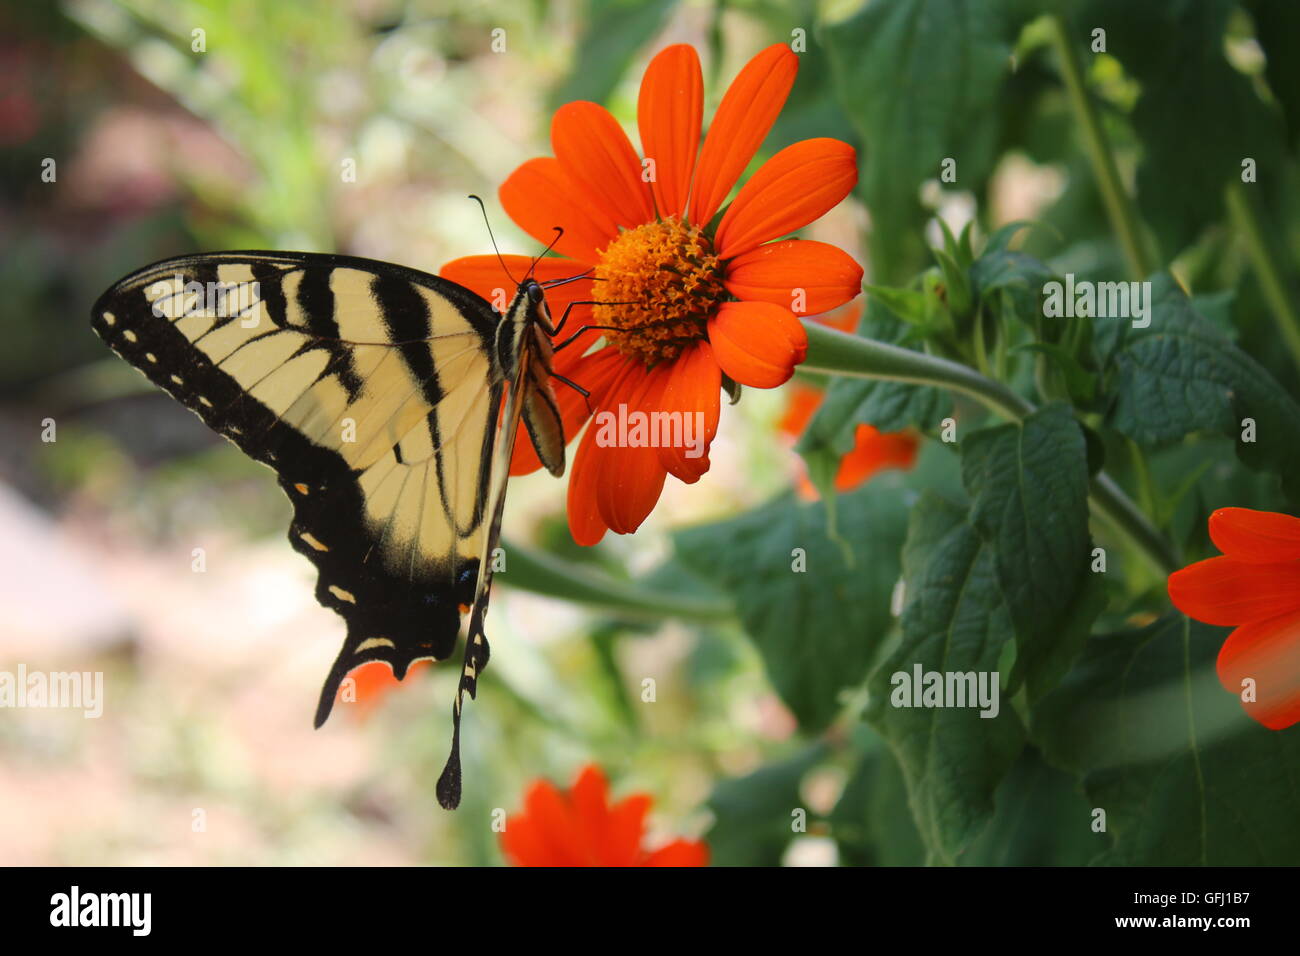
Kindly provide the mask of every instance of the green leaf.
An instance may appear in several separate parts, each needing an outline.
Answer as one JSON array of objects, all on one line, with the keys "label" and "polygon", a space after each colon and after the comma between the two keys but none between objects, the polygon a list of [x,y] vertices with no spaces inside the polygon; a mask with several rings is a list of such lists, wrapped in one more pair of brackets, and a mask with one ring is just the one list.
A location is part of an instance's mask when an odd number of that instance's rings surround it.
[{"label": "green leaf", "polygon": [[836,840],[842,865],[865,866],[915,866],[926,862],[926,852],[916,828],[908,804],[906,785],[897,761],[887,748],[872,734],[872,745],[865,748],[829,818],[832,836]]},{"label": "green leaf", "polygon": [[734,600],[737,615],[761,654],[770,682],[806,731],[816,731],[831,722],[842,708],[841,692],[862,684],[879,645],[891,627],[890,598],[899,574],[899,553],[905,533],[906,508],[902,484],[882,477],[859,491],[837,497],[837,521],[841,536],[855,547],[849,555],[828,533],[824,503],[802,504],[787,496],[734,519],[677,532],[675,539],[678,558],[701,575],[718,583]]},{"label": "green leaf", "polygon": [[997,586],[994,553],[967,521],[964,509],[927,491],[913,508],[904,558],[907,604],[902,617],[902,639],[897,649],[871,677],[867,719],[889,743],[903,770],[914,818],[926,848],[937,862],[954,863],[992,818],[997,785],[1022,748],[1024,731],[1009,701],[1001,702],[996,717],[980,717],[980,707],[897,707],[895,675],[911,676],[917,666],[923,672],[997,674],[1004,645],[1012,638],[1012,623]]},{"label": "green leaf", "polygon": [[1109,837],[1092,831],[1091,809],[1072,776],[1048,765],[1034,748],[1026,748],[1002,782],[995,797],[996,808],[993,820],[960,861],[964,866],[1082,866],[1110,845]]},{"label": "green leaf", "polygon": [[[830,55],[839,97],[864,143],[865,155],[860,186],[879,236],[905,236],[919,215],[918,187],[924,180],[938,177],[943,158],[958,158],[958,184],[978,183],[991,167],[997,125],[995,121],[998,93],[1010,69],[1011,48],[1020,25],[1004,0],[877,0],[846,21],[825,28],[821,38]],[[899,244],[893,238],[872,255],[887,267],[873,272],[882,281],[896,281],[900,260],[890,248]]]},{"label": "green leaf", "polygon": [[1041,407],[1021,421],[979,430],[966,437],[961,446],[963,481],[972,499],[971,523],[992,551],[1002,597],[1017,634],[1017,660],[1012,686],[1017,686],[1020,678],[1032,675],[1037,683],[1062,675],[1081,646],[1078,640],[1070,644],[1060,640],[1088,571],[1089,544],[1088,469],[1085,437],[1069,406],[1057,402]]},{"label": "green leaf", "polygon": [[1114,845],[1094,862],[1121,865],[1283,865],[1300,860],[1300,830],[1293,823],[1300,815],[1300,733],[1269,731],[1245,717],[1235,696],[1223,690],[1214,671],[1214,659],[1227,632],[1172,615],[1144,629],[1093,638],[1077,667],[1034,713],[1033,734],[1049,760],[1080,775],[1090,806],[1104,810]]},{"label": "green leaf", "polygon": [[583,34],[575,46],[576,56],[568,77],[552,92],[549,103],[552,109],[574,100],[605,101],[621,79],[629,64],[649,39],[659,32],[676,4],[676,0],[588,0]]},{"label": "green leaf", "polygon": [[704,837],[710,848],[712,864],[722,866],[775,866],[780,864],[785,850],[796,834],[792,825],[795,811],[802,808],[800,785],[805,774],[826,756],[826,745],[818,743],[809,746],[780,762],[769,764],[744,777],[725,779],[718,783],[708,801],[708,807],[714,815],[714,823]]},{"label": "green leaf", "polygon": [[1052,362],[1062,375],[1071,398],[1078,403],[1085,404],[1092,401],[1095,395],[1096,385],[1096,376],[1086,370],[1072,354],[1058,344],[1034,342],[1015,347],[1014,352],[1031,352],[1040,354]]},{"label": "green leaf", "polygon": [[1041,315],[1040,294],[1044,284],[1054,276],[1053,270],[1039,259],[1022,251],[1009,249],[1007,245],[1015,234],[1025,228],[1024,223],[1013,223],[1001,228],[990,237],[980,255],[969,267],[970,283],[979,303],[994,305],[1002,298],[1008,301],[1009,307],[1001,311],[1022,322],[1032,324],[1034,317]]},{"label": "green leaf", "polygon": [[[1279,472],[1289,499],[1300,502],[1300,407],[1263,367],[1236,346],[1213,324],[1199,315],[1172,277],[1162,272],[1151,279],[1151,323],[1146,329],[1125,328],[1111,360],[1113,380],[1107,389],[1116,396],[1108,415],[1108,424],[1145,447],[1160,447],[1202,430],[1233,438],[1239,458],[1251,468]],[[1242,441],[1243,421],[1249,417],[1255,424],[1254,442]]]}]

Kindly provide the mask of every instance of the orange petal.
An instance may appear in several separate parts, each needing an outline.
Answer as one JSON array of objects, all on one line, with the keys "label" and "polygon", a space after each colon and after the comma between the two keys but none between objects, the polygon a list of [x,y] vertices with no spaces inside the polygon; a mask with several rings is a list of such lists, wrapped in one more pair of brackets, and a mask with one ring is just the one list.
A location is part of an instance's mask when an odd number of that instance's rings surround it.
[{"label": "orange petal", "polygon": [[1274,618],[1237,627],[1229,636],[1218,656],[1217,670],[1224,688],[1241,698],[1244,680],[1254,680],[1254,701],[1242,701],[1243,708],[1249,716],[1272,730],[1281,730],[1300,722],[1300,610]]},{"label": "orange petal", "polygon": [[[384,699],[403,684],[394,675],[391,665],[384,661],[375,660],[364,663],[350,672],[348,676],[353,682],[354,699],[352,703],[351,713],[359,720],[367,720]],[[418,660],[410,664],[405,677],[410,678],[431,665],[428,660]],[[344,689],[340,687],[336,700],[344,701]]]},{"label": "orange petal", "polygon": [[643,794],[634,794],[626,798],[613,807],[610,813],[610,827],[605,857],[612,862],[608,865],[629,866],[636,865],[641,855],[641,844],[644,832],[644,820],[652,804],[651,797]]},{"label": "orange petal", "polygon": [[580,771],[577,779],[568,794],[568,800],[576,827],[582,840],[583,855],[591,865],[610,865],[606,860],[606,852],[608,821],[608,783],[602,771],[594,765],[587,765]]},{"label": "orange petal", "polygon": [[707,866],[709,861],[709,850],[707,845],[700,841],[679,840],[670,843],[648,855],[644,865],[656,867],[700,867]]},{"label": "orange petal", "polygon": [[[568,802],[556,787],[543,779],[532,785],[526,795],[524,815],[530,823],[524,826],[526,831],[531,827],[531,832],[526,834],[532,844],[528,848],[532,857],[545,860],[541,865],[558,866],[582,866],[587,862],[579,853],[581,838]],[[518,823],[507,818],[507,833]]]},{"label": "orange petal", "polygon": [[788,399],[787,409],[777,424],[778,430],[793,438],[799,438],[824,398],[823,391],[819,388],[800,382],[793,382],[787,391]]},{"label": "orange petal", "polygon": [[500,838],[502,853],[510,864],[517,867],[544,867],[558,865],[554,859],[545,835],[535,821],[524,815],[513,815],[508,817]]},{"label": "orange petal", "polygon": [[1249,564],[1227,556],[1200,561],[1171,574],[1167,584],[1170,599],[1179,610],[1191,617],[1209,624],[1221,626],[1241,625],[1265,620],[1300,609],[1300,564]]},{"label": "orange petal", "polygon": [[545,247],[555,238],[555,226],[566,230],[553,247],[560,254],[586,264],[595,263],[598,252],[618,235],[617,227],[609,214],[592,202],[586,191],[572,182],[556,158],[542,157],[526,161],[503,182],[498,192],[501,204],[513,221]]},{"label": "orange petal", "polygon": [[664,49],[652,59],[642,79],[637,108],[638,125],[645,158],[654,160],[654,176],[650,185],[660,218],[685,213],[701,132],[703,97],[703,83],[699,59],[693,47],[686,44],[675,44]]},{"label": "orange petal", "polygon": [[633,227],[655,219],[650,192],[641,176],[642,169],[634,148],[620,125],[604,107],[592,102],[578,101],[563,105],[553,116],[551,134],[553,151],[571,182],[579,184],[588,192],[587,205],[601,207],[617,226]]},{"label": "orange petal", "polygon": [[[447,262],[439,271],[440,276],[457,283],[481,296],[500,312],[504,312],[515,295],[518,281],[528,274],[531,266],[533,276],[540,282],[571,278],[586,271],[587,267],[572,260],[556,257],[546,257],[535,261],[529,256],[508,254],[503,256],[504,268],[495,256],[479,255],[463,257]],[[546,291],[546,303],[557,323],[570,303],[594,299],[592,279],[579,279]],[[570,318],[570,327],[577,318],[576,314]]]},{"label": "orange petal", "polygon": [[738,383],[761,388],[771,388],[782,384],[792,376],[795,368],[806,357],[807,335],[801,324],[788,309],[770,303],[758,302],[723,303],[708,325],[708,335],[715,358],[723,371]]},{"label": "orange petal", "polygon": [[849,303],[849,304],[829,314],[811,317],[816,321],[847,333],[853,333],[856,329],[862,313],[861,300]]},{"label": "orange petal", "polygon": [[1237,507],[1217,509],[1209,518],[1209,532],[1214,543],[1224,554],[1248,563],[1265,563],[1300,561],[1300,519],[1283,513],[1260,511]]},{"label": "orange petal", "polygon": [[727,266],[724,284],[731,294],[742,300],[768,302],[786,307],[797,314],[815,315],[835,309],[851,300],[860,293],[863,270],[849,255],[833,245],[809,240],[787,240],[762,245],[733,259]]},{"label": "orange petal", "polygon": [[882,433],[871,425],[860,422],[855,431],[855,447],[842,458],[835,480],[835,488],[842,492],[850,490],[867,481],[877,473],[888,468],[909,469],[914,465],[919,444],[918,438],[910,432]]},{"label": "orange petal", "polygon": [[[571,533],[576,543],[588,547],[599,542],[609,527],[599,508],[598,491],[603,480],[607,449],[600,447],[596,442],[598,429],[589,425],[575,454],[568,488],[566,509]],[[591,391],[593,407],[602,408],[607,396],[620,388],[623,381],[642,366],[639,360],[622,357],[616,349],[607,348],[598,353],[607,365],[603,372],[609,376],[602,388],[593,388],[590,380],[581,383]]]},{"label": "orange petal", "polygon": [[709,223],[764,140],[786,100],[798,70],[798,59],[786,44],[776,44],[760,52],[742,69],[723,97],[705,140],[696,169],[690,202],[689,222],[703,226]]},{"label": "orange petal", "polygon": [[857,182],[856,150],[844,142],[829,137],[801,141],[783,149],[766,162],[742,188],[720,222],[715,239],[718,255],[724,259],[739,256],[770,240],[783,236],[818,219],[847,196]]},{"label": "orange petal", "polygon": [[[647,415],[656,408],[667,379],[668,366],[661,365],[647,372],[642,367],[633,371],[612,392],[590,427],[597,433],[598,450],[603,456],[601,477],[596,493],[601,516],[610,530],[618,534],[634,533],[658,502],[666,476],[666,469],[660,464],[657,449],[649,444],[626,444],[623,439],[634,437],[632,413]],[[627,413],[628,435],[619,434],[618,421],[623,416],[623,406]],[[606,427],[604,422],[613,422],[615,427]]]},{"label": "orange petal", "polygon": [[680,436],[684,441],[661,446],[658,450],[659,461],[663,468],[685,483],[695,483],[709,468],[709,447],[717,431],[720,414],[721,371],[706,340],[700,340],[683,351],[672,363],[659,404],[662,411],[679,415],[682,423]]},{"label": "orange petal", "polygon": [[[603,333],[593,330],[577,340],[564,351],[556,355],[553,368],[556,373],[591,392],[596,391],[604,380],[603,370],[616,350],[604,349],[591,355],[584,355],[585,350]],[[571,386],[558,378],[551,378],[551,384],[560,410],[566,444],[576,437],[591,414],[592,406],[587,398]],[[526,475],[538,470],[542,465],[527,431],[526,425],[521,420],[514,447],[510,470],[510,475]]]}]

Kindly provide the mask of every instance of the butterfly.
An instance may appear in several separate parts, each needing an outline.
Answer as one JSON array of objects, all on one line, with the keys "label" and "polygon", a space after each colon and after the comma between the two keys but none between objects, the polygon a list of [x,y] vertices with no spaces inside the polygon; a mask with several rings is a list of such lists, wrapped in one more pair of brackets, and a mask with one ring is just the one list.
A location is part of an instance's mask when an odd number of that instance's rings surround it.
[{"label": "butterfly", "polygon": [[[542,464],[556,477],[565,471],[565,432],[551,381],[553,352],[578,338],[555,343],[573,305],[553,324],[544,290],[583,276],[540,283],[527,274],[502,314],[477,294],[446,279],[397,265],[343,255],[238,250],[167,259],[133,272],[109,288],[92,307],[92,327],[111,348],[248,455],[274,469],[294,508],[289,540],[319,571],[315,597],[347,622],[346,640],[323,684],[314,725],[325,723],[344,677],[364,662],[385,661],[400,680],[415,660],[446,660],[456,647],[462,615],[468,612],[463,668],[453,703],[452,749],[437,785],[438,801],[453,810],[461,797],[460,724],[464,693],[472,697],[490,654],[484,627],[514,442],[521,420]],[[554,377],[585,394],[578,384]]]}]

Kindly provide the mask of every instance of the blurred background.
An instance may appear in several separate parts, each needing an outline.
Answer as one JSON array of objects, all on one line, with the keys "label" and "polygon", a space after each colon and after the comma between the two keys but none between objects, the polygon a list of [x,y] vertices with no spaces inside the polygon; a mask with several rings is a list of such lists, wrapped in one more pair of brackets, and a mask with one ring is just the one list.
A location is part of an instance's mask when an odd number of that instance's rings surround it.
[{"label": "blurred background", "polygon": [[[527,782],[545,776],[565,785],[587,761],[607,768],[616,796],[639,790],[654,795],[653,835],[708,836],[718,863],[921,861],[914,834],[887,846],[849,795],[881,751],[867,729],[840,721],[803,734],[722,595],[674,559],[673,532],[734,516],[800,487],[803,467],[780,423],[789,397],[752,390],[724,413],[710,473],[695,487],[673,482],[641,531],[585,551],[572,544],[564,519],[564,484],[541,474],[512,481],[505,533],[512,540],[627,582],[685,596],[694,611],[665,619],[631,617],[531,593],[499,574],[492,608],[493,662],[467,715],[465,804],[453,815],[437,808],[433,787],[446,754],[455,668],[423,668],[396,690],[370,682],[318,732],[311,729],[316,693],[343,637],[343,621],[313,601],[313,569],[284,540],[290,510],[272,478],[107,350],[89,328],[88,306],[116,278],[166,255],[239,248],[345,252],[433,271],[452,258],[491,250],[472,192],[484,195],[502,251],[537,252],[495,203],[496,186],[523,160],[547,153],[550,112],[573,98],[605,102],[634,134],[636,93],[645,62],[668,42],[693,43],[705,64],[706,121],[737,69],[761,48],[804,31],[807,48],[792,98],[759,158],[806,136],[839,136],[861,146],[872,126],[844,107],[860,58],[853,31],[836,32],[863,4],[736,2],[250,2],[69,0],[0,5],[0,543],[0,669],[104,671],[103,717],[65,710],[0,711],[0,864],[481,864],[501,862],[490,811],[519,808]],[[844,247],[868,268],[868,281],[901,283],[927,264],[939,216],[958,230],[973,219],[980,234],[1017,219],[1052,223],[1030,241],[1060,270],[1101,276],[1123,268],[1080,150],[1068,134],[1068,105],[1042,38],[1014,31],[1004,45],[1017,66],[981,104],[940,104],[909,146],[918,157],[899,179],[866,178],[862,192],[805,233]],[[1233,294],[1218,303],[1246,341],[1268,341],[1258,291],[1229,232],[1175,204],[1163,224],[1181,277]],[[905,509],[913,485],[954,480],[943,453],[927,445],[913,475],[883,474],[866,488]],[[1133,107],[1136,87],[1114,59],[1102,55],[1088,69],[1116,117]],[[1263,70],[1250,19],[1234,13],[1226,43],[1242,76]],[[940,184],[928,128],[963,141],[961,186]],[[1125,125],[1106,114],[1130,180],[1142,153]],[[808,833],[790,831],[790,806],[809,808]],[[1206,504],[1198,499],[1181,524],[1193,536]],[[1159,460],[1171,484],[1186,471],[1176,458]]]}]

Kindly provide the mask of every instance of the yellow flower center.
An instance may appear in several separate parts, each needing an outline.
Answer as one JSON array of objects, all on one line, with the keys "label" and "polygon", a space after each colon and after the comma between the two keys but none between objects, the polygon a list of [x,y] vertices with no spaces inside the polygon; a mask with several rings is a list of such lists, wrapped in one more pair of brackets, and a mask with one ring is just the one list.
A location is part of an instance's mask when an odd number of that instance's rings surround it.
[{"label": "yellow flower center", "polygon": [[597,297],[608,304],[593,307],[594,324],[618,329],[606,333],[608,341],[626,355],[639,355],[648,366],[677,357],[684,347],[706,335],[706,321],[726,296],[719,261],[703,231],[675,217],[648,223],[623,232],[601,254],[594,276],[602,281],[597,287]]}]

